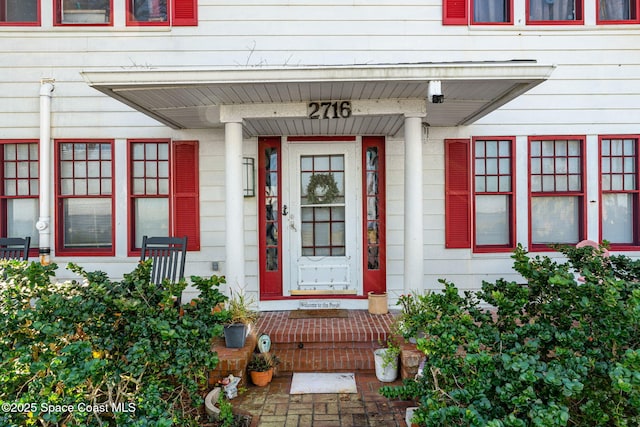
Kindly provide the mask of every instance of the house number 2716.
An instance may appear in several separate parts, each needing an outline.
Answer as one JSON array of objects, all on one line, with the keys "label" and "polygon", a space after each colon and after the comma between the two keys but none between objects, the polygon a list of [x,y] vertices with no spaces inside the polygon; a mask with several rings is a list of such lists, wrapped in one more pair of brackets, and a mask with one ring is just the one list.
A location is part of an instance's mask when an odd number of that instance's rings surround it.
[{"label": "house number 2716", "polygon": [[334,101],[332,102],[329,101],[325,102],[310,102],[308,105],[308,119],[328,119],[349,118],[352,114],[351,101]]}]

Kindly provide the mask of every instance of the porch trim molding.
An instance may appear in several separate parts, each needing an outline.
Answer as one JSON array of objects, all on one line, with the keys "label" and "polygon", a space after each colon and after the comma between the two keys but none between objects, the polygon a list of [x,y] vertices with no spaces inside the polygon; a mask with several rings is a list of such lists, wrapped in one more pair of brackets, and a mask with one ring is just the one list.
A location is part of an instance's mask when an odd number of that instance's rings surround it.
[{"label": "porch trim molding", "polygon": [[[278,118],[300,118],[308,116],[308,103],[304,102],[300,103],[241,104],[229,104],[220,106],[220,123],[237,122],[247,119]],[[409,115],[417,117],[425,117],[427,112],[425,99],[378,99],[374,100],[355,100],[351,101],[351,114],[354,116]]]}]

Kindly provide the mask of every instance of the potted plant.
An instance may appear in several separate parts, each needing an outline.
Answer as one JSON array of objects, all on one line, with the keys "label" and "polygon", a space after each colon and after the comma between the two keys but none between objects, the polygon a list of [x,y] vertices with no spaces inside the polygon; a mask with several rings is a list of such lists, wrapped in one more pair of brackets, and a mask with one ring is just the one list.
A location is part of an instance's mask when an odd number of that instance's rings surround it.
[{"label": "potted plant", "polygon": [[376,376],[380,382],[392,382],[397,378],[398,372],[398,358],[400,354],[400,347],[393,340],[389,339],[386,344],[386,347],[374,350],[374,359]]},{"label": "potted plant", "polygon": [[240,348],[244,347],[246,337],[248,334],[249,325],[253,324],[257,318],[257,312],[249,308],[254,301],[249,298],[242,292],[231,292],[231,297],[227,302],[226,308],[228,321],[224,327],[225,343],[228,348]]},{"label": "potted plant", "polygon": [[276,356],[269,353],[254,353],[247,366],[250,377],[253,383],[257,386],[265,386],[271,382],[273,375],[274,368],[280,363],[279,359]]}]

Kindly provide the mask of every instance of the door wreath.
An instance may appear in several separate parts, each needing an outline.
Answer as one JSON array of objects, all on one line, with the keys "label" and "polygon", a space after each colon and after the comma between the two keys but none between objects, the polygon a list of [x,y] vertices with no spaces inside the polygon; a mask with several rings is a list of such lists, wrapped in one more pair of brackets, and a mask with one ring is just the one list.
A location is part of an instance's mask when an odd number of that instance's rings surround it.
[{"label": "door wreath", "polygon": [[309,204],[328,204],[333,203],[340,194],[337,184],[332,173],[328,173],[326,174],[316,174],[312,175],[307,186],[307,196]]}]

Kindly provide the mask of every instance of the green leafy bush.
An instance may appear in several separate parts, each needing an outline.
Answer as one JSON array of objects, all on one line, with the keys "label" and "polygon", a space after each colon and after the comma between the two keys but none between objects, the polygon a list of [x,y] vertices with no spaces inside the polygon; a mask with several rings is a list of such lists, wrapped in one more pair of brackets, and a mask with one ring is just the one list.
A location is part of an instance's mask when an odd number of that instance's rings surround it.
[{"label": "green leafy bush", "polygon": [[568,262],[558,263],[547,257],[531,257],[519,246],[513,256],[515,269],[527,283],[506,282],[483,283],[481,291],[460,293],[453,284],[443,281],[444,292],[422,295],[421,329],[427,336],[418,340],[418,348],[426,354],[425,370],[419,378],[405,381],[402,386],[381,387],[381,393],[390,398],[408,398],[418,400],[420,404],[413,421],[426,426],[636,426],[640,425],[640,263],[623,256],[608,256],[603,249],[585,248],[558,248],[567,257]]},{"label": "green leafy bush", "polygon": [[51,280],[57,267],[8,261],[0,263],[0,271],[5,279],[0,282],[0,328],[3,332],[0,338],[0,425],[10,426],[39,425],[92,426],[146,426],[197,425],[207,373],[218,364],[217,354],[211,351],[211,340],[222,333],[222,324],[211,309],[227,298],[217,288],[224,279],[214,276],[207,279],[192,277],[192,282],[201,292],[199,304],[176,307],[174,302],[187,285],[184,281],[157,287],[149,282],[150,261],[143,262],[120,282],[111,282],[103,272],[87,272],[72,263],[69,268],[85,279],[81,282],[74,281],[59,283]]}]

